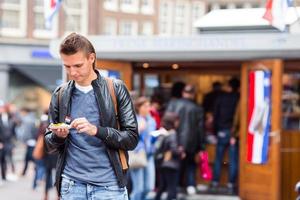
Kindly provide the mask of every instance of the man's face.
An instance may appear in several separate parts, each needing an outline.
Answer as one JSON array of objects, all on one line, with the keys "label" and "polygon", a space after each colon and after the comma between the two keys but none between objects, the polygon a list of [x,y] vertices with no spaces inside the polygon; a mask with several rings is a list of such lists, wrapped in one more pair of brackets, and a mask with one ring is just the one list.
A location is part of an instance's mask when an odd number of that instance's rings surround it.
[{"label": "man's face", "polygon": [[92,76],[93,70],[93,63],[95,60],[95,54],[92,53],[88,55],[85,53],[81,51],[78,52],[72,55],[69,55],[61,54],[61,57],[63,64],[70,79],[73,80],[80,85],[84,86],[90,84]]}]

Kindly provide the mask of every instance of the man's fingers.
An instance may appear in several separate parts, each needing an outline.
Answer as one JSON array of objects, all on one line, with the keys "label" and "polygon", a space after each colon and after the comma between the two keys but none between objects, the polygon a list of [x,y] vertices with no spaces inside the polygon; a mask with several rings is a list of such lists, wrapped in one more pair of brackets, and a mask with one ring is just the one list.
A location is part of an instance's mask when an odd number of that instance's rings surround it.
[{"label": "man's fingers", "polygon": [[86,118],[77,118],[73,120],[71,124],[71,127],[73,127],[77,129],[78,125],[85,123],[87,123],[88,122]]}]

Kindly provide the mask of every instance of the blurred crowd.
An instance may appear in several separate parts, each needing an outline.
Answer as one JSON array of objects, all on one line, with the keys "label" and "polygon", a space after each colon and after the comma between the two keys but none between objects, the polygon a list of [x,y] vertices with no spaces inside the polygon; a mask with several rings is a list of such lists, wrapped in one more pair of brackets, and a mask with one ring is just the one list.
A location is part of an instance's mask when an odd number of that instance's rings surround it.
[{"label": "blurred crowd", "polygon": [[[0,160],[1,172],[0,185],[4,185],[6,181],[17,181],[20,176],[24,176],[27,174],[29,163],[32,162],[34,166],[34,174],[32,182],[32,189],[35,190],[39,184],[44,183],[45,186],[43,199],[48,200],[48,191],[53,186],[52,175],[56,163],[56,159],[55,155],[49,155],[45,153],[43,157],[39,159],[34,159],[33,153],[38,137],[43,136],[48,125],[48,117],[47,112],[39,114],[34,110],[24,107],[19,109],[13,104],[0,101]],[[25,147],[23,158],[22,170],[20,174],[16,171],[14,156],[15,149],[17,145]]]},{"label": "blurred crowd", "polygon": [[[213,176],[207,192],[217,193],[220,187],[220,179],[224,154],[228,148],[229,156],[229,163],[228,182],[226,186],[228,194],[233,194],[237,191],[236,182],[238,167],[238,131],[239,79],[232,78],[225,84],[214,82],[212,86],[212,91],[205,95],[201,106],[196,102],[197,88],[193,85],[180,82],[174,83],[171,92],[171,97],[168,101],[164,101],[159,94],[155,94],[149,99],[143,96],[133,98],[138,122],[140,140],[135,150],[129,152],[130,173],[128,188],[131,200],[161,199],[161,195],[166,191],[168,199],[176,199],[179,190],[189,195],[197,194],[197,189],[199,162],[199,153],[205,151],[207,143],[213,143],[216,147],[215,158],[213,166]],[[48,125],[48,118],[47,111],[40,114],[25,107],[20,109],[13,104],[0,101],[0,148],[1,184],[5,184],[5,180],[17,181],[18,177],[26,175],[30,161],[34,164],[34,176],[32,180],[32,189],[36,189],[42,182],[44,187],[44,199],[48,200],[48,191],[53,185],[52,177],[55,169],[56,155],[48,155],[45,151],[42,158],[34,158],[33,154],[38,138],[43,136]],[[22,145],[26,147],[21,175],[16,172],[13,153],[16,145]]]},{"label": "blurred crowd", "polygon": [[[138,145],[133,152],[129,152],[130,175],[131,179],[130,192],[130,199],[135,200],[149,199],[151,192],[155,191],[155,199],[160,199],[163,192],[167,192],[167,199],[177,199],[177,194],[178,190],[189,195],[197,194],[197,183],[199,179],[197,176],[203,172],[196,173],[200,169],[201,157],[198,156],[206,150],[207,143],[213,143],[215,146],[215,157],[214,159],[212,179],[206,192],[213,193],[219,193],[222,187],[222,193],[233,194],[237,193],[237,187],[236,183],[238,168],[238,147],[239,113],[239,88],[240,84],[239,80],[235,78],[231,78],[225,85],[219,82],[214,82],[212,86],[212,91],[205,95],[201,106],[196,101],[197,90],[195,86],[181,82],[174,83],[171,93],[172,97],[169,101],[163,102],[158,93],[149,99],[145,97],[139,97],[134,99],[135,108],[137,116],[140,138]],[[220,184],[220,180],[223,163],[223,158],[228,149],[229,154],[228,177],[228,181],[225,186]]]}]

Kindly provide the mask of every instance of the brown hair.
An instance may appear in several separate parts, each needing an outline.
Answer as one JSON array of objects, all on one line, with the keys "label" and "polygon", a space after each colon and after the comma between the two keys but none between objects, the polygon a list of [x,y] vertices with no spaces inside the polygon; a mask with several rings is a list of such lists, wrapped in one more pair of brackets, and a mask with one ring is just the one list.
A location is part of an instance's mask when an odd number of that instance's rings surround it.
[{"label": "brown hair", "polygon": [[[61,42],[60,47],[60,52],[61,54],[70,55],[76,54],[77,52],[82,51],[88,56],[89,54],[94,53],[96,57],[96,53],[94,48],[91,42],[85,37],[79,34],[75,33],[72,33],[69,35]],[[93,64],[93,69],[97,68],[96,67],[96,58]]]},{"label": "brown hair", "polygon": [[134,103],[135,108],[137,115],[139,113],[140,107],[146,103],[146,102],[150,102],[149,99],[143,96],[138,98],[137,98]]}]

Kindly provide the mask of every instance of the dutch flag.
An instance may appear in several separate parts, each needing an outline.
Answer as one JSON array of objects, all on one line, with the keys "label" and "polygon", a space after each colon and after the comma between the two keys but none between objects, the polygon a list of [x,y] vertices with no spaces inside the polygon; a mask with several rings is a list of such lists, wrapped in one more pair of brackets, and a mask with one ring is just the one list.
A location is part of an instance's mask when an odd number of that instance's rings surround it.
[{"label": "dutch flag", "polygon": [[292,6],[293,2],[293,0],[267,0],[266,7],[266,11],[263,17],[265,19],[273,26],[281,31],[284,31],[285,29],[286,24],[285,22],[286,14],[288,10],[288,7]]},{"label": "dutch flag", "polygon": [[249,77],[249,89],[248,112],[248,120],[247,153],[247,160],[252,163],[259,164],[263,164],[267,162],[269,141],[270,126],[271,106],[271,73],[272,72],[268,71],[259,70],[250,72]]},{"label": "dutch flag", "polygon": [[62,0],[44,0],[44,11],[45,25],[47,29],[51,29],[52,28],[52,24],[53,18],[58,11],[61,5]]}]

